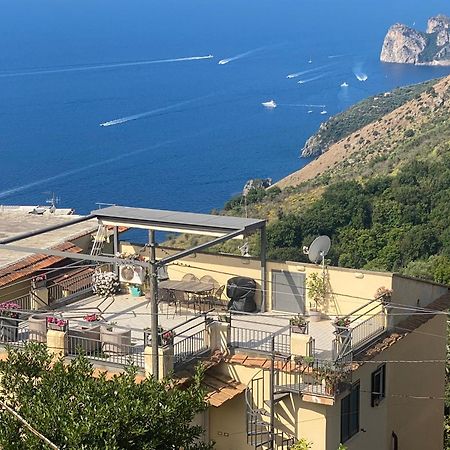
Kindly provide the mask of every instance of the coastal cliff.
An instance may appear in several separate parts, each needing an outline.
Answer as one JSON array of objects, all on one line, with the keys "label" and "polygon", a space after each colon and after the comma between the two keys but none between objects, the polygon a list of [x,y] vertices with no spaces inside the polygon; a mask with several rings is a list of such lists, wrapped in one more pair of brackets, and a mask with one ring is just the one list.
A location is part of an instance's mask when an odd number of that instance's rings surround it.
[{"label": "coastal cliff", "polygon": [[408,101],[421,94],[427,89],[435,83],[435,81],[431,81],[411,86],[408,86],[396,89],[390,92],[372,96],[358,103],[347,110],[330,117],[327,121],[321,124],[317,132],[308,139],[301,151],[301,157],[315,157],[327,152],[330,147],[337,142],[346,138],[352,133],[361,128],[380,119]]},{"label": "coastal cliff", "polygon": [[439,15],[429,19],[426,32],[419,31],[400,23],[393,25],[388,31],[385,37],[380,57],[381,62],[422,65],[450,65],[450,18],[443,15]]}]

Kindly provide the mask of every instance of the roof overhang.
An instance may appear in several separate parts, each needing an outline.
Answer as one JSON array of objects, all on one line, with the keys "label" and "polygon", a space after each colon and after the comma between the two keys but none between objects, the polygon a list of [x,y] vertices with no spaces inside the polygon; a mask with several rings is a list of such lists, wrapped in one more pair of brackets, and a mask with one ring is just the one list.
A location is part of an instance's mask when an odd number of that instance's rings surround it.
[{"label": "roof overhang", "polygon": [[243,234],[234,237],[234,239],[241,238],[258,230],[265,226],[265,220],[234,217],[195,213],[117,206],[111,206],[103,209],[96,210],[91,212],[103,225],[121,226],[159,231],[185,233],[219,237],[224,236],[239,230],[243,230]]}]

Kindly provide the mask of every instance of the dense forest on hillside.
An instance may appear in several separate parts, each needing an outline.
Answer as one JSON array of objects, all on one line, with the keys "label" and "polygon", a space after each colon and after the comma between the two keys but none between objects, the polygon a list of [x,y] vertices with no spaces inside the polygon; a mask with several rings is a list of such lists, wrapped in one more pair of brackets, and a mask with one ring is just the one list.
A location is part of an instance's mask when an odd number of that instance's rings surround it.
[{"label": "dense forest on hillside", "polygon": [[[325,234],[332,238],[333,245],[329,257],[331,264],[345,267],[399,271],[403,271],[408,274],[450,283],[450,186],[450,154],[443,154],[432,159],[414,160],[404,165],[396,174],[371,178],[365,182],[352,180],[333,183],[325,188],[321,196],[301,212],[284,214],[280,209],[278,218],[270,223],[268,229],[269,254],[272,259],[283,260],[305,260],[300,250],[303,245],[308,245],[316,235]],[[255,190],[253,196],[260,201],[268,196],[282,195],[277,191],[264,193]],[[231,201],[227,206],[229,210],[237,208]]]}]

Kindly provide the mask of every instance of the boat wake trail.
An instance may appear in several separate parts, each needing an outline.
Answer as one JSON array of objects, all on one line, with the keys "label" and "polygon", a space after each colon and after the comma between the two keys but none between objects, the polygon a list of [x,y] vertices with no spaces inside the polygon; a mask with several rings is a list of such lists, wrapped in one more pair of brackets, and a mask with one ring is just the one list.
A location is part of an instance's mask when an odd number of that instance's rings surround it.
[{"label": "boat wake trail", "polygon": [[145,112],[124,117],[100,123],[100,127],[107,127],[117,125],[147,117],[148,117],[171,111],[183,106],[190,104],[201,99],[206,98],[206,96],[195,99],[188,100],[164,107]]},{"label": "boat wake trail", "polygon": [[355,77],[360,81],[363,82],[367,80],[368,79],[368,75],[363,72],[356,72],[358,73],[354,73]]},{"label": "boat wake trail", "polygon": [[327,105],[319,104],[278,104],[278,106],[287,107],[294,107],[311,108],[325,108],[326,106]]},{"label": "boat wake trail", "polygon": [[366,81],[368,79],[368,75],[363,71],[363,64],[361,63],[359,63],[354,66],[353,71],[354,74],[357,79],[362,82]]},{"label": "boat wake trail", "polygon": [[317,80],[321,79],[328,75],[329,75],[329,73],[325,73],[311,78],[299,80],[297,83],[300,84],[304,84]]},{"label": "boat wake trail", "polygon": [[329,64],[325,65],[310,69],[294,73],[289,74],[285,77],[289,79],[300,77],[298,76],[300,76],[315,72],[328,68],[334,65],[335,64]]},{"label": "boat wake trail", "polygon": [[126,67],[141,66],[155,64],[173,63],[187,61],[194,61],[212,59],[214,55],[208,55],[204,56],[193,56],[167,59],[155,60],[139,61],[119,63],[84,66],[69,67],[65,68],[45,69],[39,69],[27,71],[8,73],[0,73],[0,77],[8,77],[25,76],[42,75],[63,73],[70,72],[77,72],[110,69]]},{"label": "boat wake trail", "polygon": [[238,60],[250,55],[268,48],[268,46],[263,46],[237,55],[229,58],[223,59],[222,59],[217,63],[220,65],[224,65],[230,63],[230,62]]},{"label": "boat wake trail", "polygon": [[134,155],[140,154],[150,150],[154,150],[173,143],[176,141],[165,141],[152,146],[125,153],[115,157],[99,161],[85,166],[59,173],[59,174],[29,183],[19,186],[0,192],[0,198],[5,198],[15,194],[46,183],[65,178],[72,175],[80,173],[87,170],[112,163]]}]

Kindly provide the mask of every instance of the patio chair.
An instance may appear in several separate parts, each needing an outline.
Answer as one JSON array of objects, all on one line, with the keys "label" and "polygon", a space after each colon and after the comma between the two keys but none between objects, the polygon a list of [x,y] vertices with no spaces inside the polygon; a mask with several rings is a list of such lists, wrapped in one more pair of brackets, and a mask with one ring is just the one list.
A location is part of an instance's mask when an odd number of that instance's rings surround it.
[{"label": "patio chair", "polygon": [[225,310],[228,302],[222,300],[222,295],[225,289],[225,285],[223,285],[218,287],[218,288],[213,290],[212,294],[208,297],[209,303],[210,308],[214,308],[215,306],[219,306],[225,308]]},{"label": "patio chair", "polygon": [[162,288],[161,288],[159,289],[158,290],[158,305],[161,309],[161,313],[163,313],[163,306],[165,302],[167,307],[166,310],[167,314],[169,309],[170,304],[174,303],[174,298],[170,290]]},{"label": "patio chair", "polygon": [[181,308],[183,304],[185,304],[189,305],[189,299],[186,293],[181,291],[176,291],[176,289],[173,293],[175,311],[174,312],[174,316],[179,312],[181,312]]},{"label": "patio chair", "polygon": [[182,281],[198,281],[198,279],[194,274],[188,273],[189,274],[185,274],[182,278]]},{"label": "patio chair", "polygon": [[205,275],[200,278],[199,282],[209,283],[213,285],[214,289],[218,289],[220,285],[214,278],[209,275]]}]

